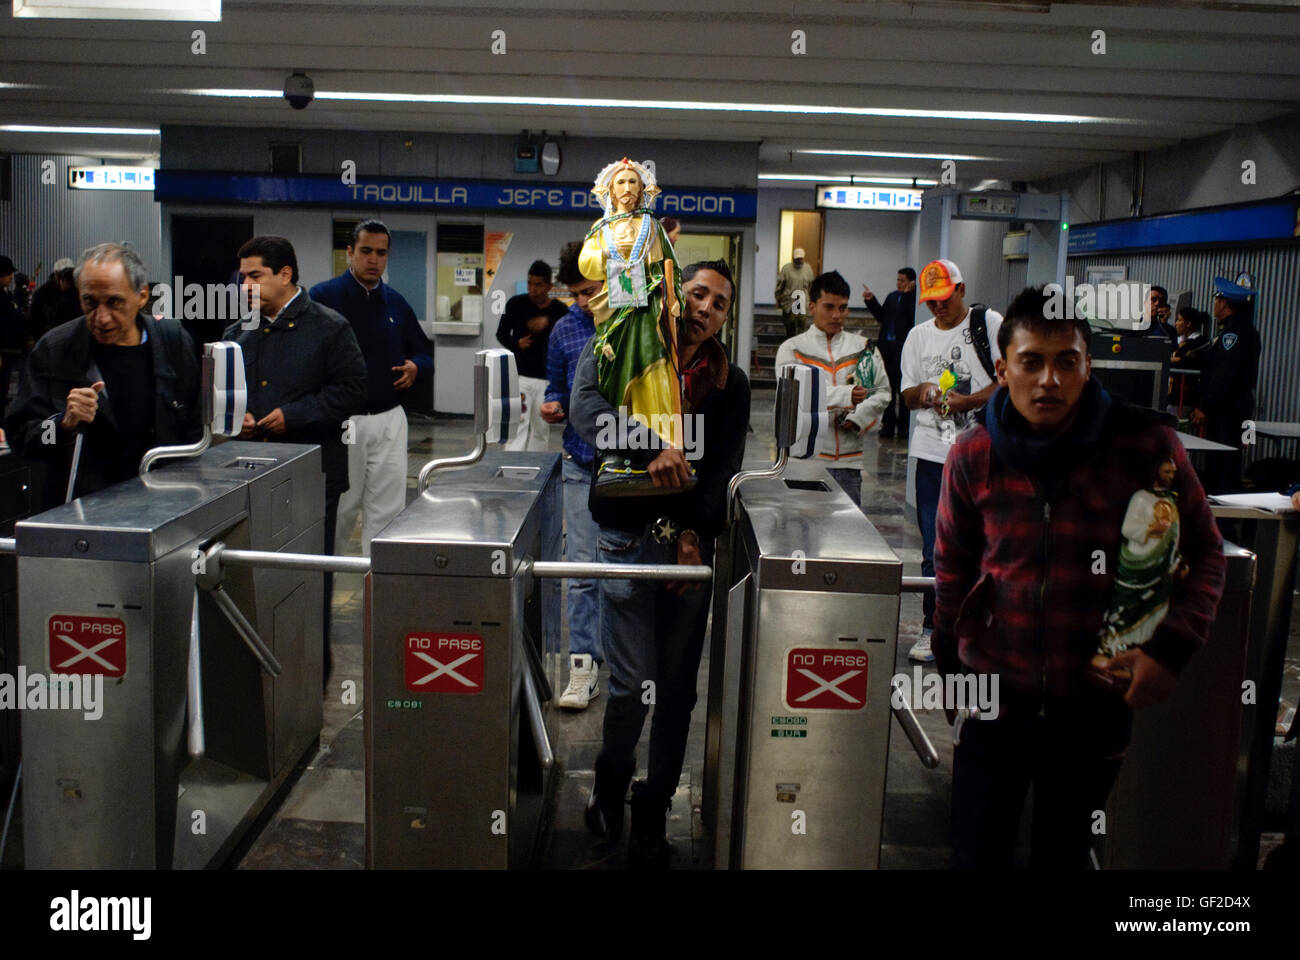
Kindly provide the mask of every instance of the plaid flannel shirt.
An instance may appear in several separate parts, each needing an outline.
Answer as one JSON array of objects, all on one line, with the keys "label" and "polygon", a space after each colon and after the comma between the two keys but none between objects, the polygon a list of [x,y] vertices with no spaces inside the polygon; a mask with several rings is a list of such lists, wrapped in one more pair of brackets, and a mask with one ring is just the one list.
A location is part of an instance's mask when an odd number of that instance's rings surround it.
[{"label": "plaid flannel shirt", "polygon": [[[960,436],[946,462],[938,510],[934,559],[937,584],[933,639],[938,664],[944,672],[958,672],[961,663],[978,672],[997,672],[1010,687],[1041,696],[1068,696],[1077,690],[1082,668],[1097,649],[1099,629],[1109,604],[1122,536],[1121,527],[1131,494],[1149,483],[1145,471],[1160,458],[1174,458],[1180,521],[1180,551],[1191,572],[1174,586],[1166,615],[1142,650],[1177,673],[1207,638],[1222,590],[1226,566],[1220,536],[1203,489],[1174,430],[1119,409],[1107,423],[1100,453],[1068,474],[1057,498],[1049,504],[1030,476],[999,461],[983,421]],[[1100,567],[1097,550],[1105,557],[1104,573]]]},{"label": "plaid flannel shirt", "polygon": [[[544,398],[546,402],[559,401],[567,416],[570,412],[570,399],[575,373],[583,348],[595,332],[594,319],[575,305],[552,327],[547,353],[548,386]],[[570,418],[565,427],[562,440],[564,449],[581,468],[590,468],[596,452],[579,436]]]}]

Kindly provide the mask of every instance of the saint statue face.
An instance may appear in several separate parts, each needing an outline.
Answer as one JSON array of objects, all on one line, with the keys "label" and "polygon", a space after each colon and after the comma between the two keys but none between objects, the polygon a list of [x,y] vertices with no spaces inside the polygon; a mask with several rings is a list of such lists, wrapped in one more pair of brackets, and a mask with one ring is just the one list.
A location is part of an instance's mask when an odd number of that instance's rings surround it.
[{"label": "saint statue face", "polygon": [[1175,464],[1169,461],[1166,461],[1160,465],[1158,472],[1159,483],[1161,487],[1167,488],[1172,486],[1177,470]]},{"label": "saint statue face", "polygon": [[611,181],[610,190],[614,210],[618,212],[628,212],[637,208],[639,203],[643,187],[640,177],[633,169],[624,167],[616,171]]}]

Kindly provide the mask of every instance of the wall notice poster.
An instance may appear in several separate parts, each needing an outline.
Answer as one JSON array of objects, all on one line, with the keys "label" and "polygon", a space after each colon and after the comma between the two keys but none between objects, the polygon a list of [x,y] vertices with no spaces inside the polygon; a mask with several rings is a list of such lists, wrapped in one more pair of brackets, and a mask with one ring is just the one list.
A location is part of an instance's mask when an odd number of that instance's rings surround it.
[{"label": "wall notice poster", "polygon": [[485,260],[484,295],[489,294],[496,274],[505,256],[513,236],[512,232],[486,232],[484,236]]}]

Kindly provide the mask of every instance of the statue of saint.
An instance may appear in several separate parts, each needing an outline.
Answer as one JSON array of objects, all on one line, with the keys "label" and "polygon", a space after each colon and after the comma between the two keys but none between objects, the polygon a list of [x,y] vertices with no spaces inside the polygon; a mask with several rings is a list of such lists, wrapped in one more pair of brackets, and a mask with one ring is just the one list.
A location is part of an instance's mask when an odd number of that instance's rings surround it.
[{"label": "statue of saint", "polygon": [[1179,519],[1177,494],[1171,489],[1177,469],[1173,459],[1165,459],[1158,464],[1150,486],[1136,491],[1130,499],[1121,530],[1124,539],[1112,588],[1112,598],[1098,636],[1098,649],[1089,666],[1089,673],[1103,685],[1124,688],[1131,677],[1107,669],[1110,659],[1149,640],[1166,614],[1175,579],[1186,575],[1187,569],[1179,552]]},{"label": "statue of saint", "polygon": [[652,450],[599,449],[597,459],[596,496],[651,495],[661,493],[651,484],[646,468],[663,447],[683,448],[682,390],[678,353],[679,321],[681,314],[681,279],[671,241],[651,210],[659,189],[651,166],[624,158],[605,167],[597,176],[592,192],[601,202],[606,213],[588,232],[578,262],[583,276],[605,284],[590,303],[596,327],[594,342],[598,389],[608,402],[623,416],[651,430]]}]

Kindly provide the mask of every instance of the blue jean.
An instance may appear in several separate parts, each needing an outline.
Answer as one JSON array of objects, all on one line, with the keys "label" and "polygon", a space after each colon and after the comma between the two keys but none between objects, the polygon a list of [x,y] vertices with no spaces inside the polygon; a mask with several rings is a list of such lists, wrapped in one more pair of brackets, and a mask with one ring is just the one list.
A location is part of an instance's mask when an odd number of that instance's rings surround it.
[{"label": "blue jean", "polygon": [[[609,690],[603,721],[603,746],[596,763],[597,771],[633,769],[635,765],[635,751],[650,704],[654,704],[645,795],[668,802],[676,790],[682,770],[711,595],[711,581],[692,585],[682,596],[669,592],[664,581],[604,579],[600,581],[601,637],[610,671]],[[599,562],[615,564],[675,564],[676,544],[658,544],[646,532],[632,533],[601,526],[598,539]],[[703,563],[711,565],[714,552],[712,542],[700,544]]]},{"label": "blue jean", "polygon": [[[593,563],[596,559],[597,526],[589,508],[590,474],[571,459],[565,459],[562,464],[565,537],[565,559],[569,562]],[[591,579],[569,579],[567,583],[567,605],[569,628],[569,651],[571,655],[591,655],[597,663],[603,662],[599,631],[599,594],[598,581]]]},{"label": "blue jean", "polygon": [[852,468],[828,468],[828,472],[835,481],[857,506],[861,509],[861,466]]},{"label": "blue jean", "polygon": [[[922,538],[922,576],[932,577],[936,574],[933,561],[937,509],[940,493],[944,464],[918,458],[916,463],[915,480],[915,495],[918,523]],[[923,593],[923,627],[932,629],[935,604],[933,591]]]}]

